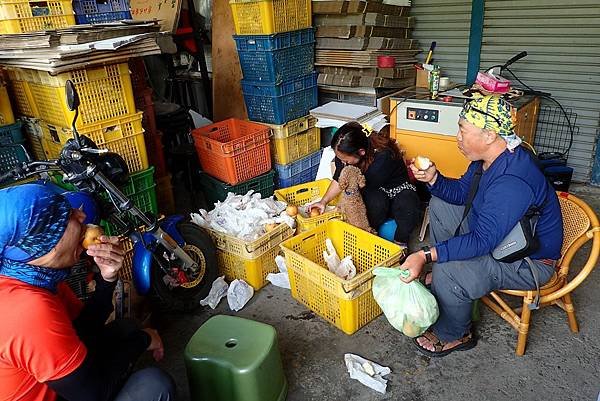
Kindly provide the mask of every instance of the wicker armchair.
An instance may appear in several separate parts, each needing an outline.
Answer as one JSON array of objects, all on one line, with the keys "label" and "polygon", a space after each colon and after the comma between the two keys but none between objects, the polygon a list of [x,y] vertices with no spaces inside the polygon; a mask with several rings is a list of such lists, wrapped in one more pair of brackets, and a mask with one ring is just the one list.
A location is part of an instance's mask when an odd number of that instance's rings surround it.
[{"label": "wicker armchair", "polygon": [[[551,305],[557,305],[567,313],[568,322],[572,332],[578,332],[579,330],[571,297],[571,292],[589,275],[596,265],[600,252],[600,227],[598,218],[594,212],[585,202],[573,195],[559,191],[558,195],[563,218],[564,239],[561,251],[562,256],[558,263],[557,272],[540,290],[540,307]],[[482,301],[516,329],[518,333],[518,338],[516,354],[520,356],[524,354],[528,334],[531,312],[528,306],[534,302],[535,290],[526,291],[518,290],[502,290],[492,292],[487,296],[483,297]],[[588,258],[583,267],[569,280],[569,273],[574,256],[584,244],[591,240],[592,242]],[[519,297],[523,299],[521,307],[513,310],[502,298],[500,294]]]}]

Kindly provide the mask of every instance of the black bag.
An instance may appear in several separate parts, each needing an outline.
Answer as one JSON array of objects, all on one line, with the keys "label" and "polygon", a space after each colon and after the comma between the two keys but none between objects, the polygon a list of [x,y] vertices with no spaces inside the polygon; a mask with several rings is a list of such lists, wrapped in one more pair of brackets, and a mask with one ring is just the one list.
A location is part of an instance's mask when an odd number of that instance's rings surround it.
[{"label": "black bag", "polygon": [[[535,229],[542,209],[546,202],[540,207],[531,206],[525,214],[509,233],[492,252],[492,257],[497,261],[509,263],[520,260],[534,253],[539,247],[539,241],[535,236]],[[469,211],[478,188],[482,173],[482,165],[480,165],[474,174],[462,218],[455,232],[455,236],[459,235],[460,228]]]}]

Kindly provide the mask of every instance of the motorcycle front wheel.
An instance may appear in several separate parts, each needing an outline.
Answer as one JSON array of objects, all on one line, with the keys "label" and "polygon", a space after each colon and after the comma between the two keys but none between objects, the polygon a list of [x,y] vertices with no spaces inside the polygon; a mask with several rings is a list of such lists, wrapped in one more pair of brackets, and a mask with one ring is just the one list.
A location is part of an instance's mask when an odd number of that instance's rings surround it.
[{"label": "motorcycle front wheel", "polygon": [[[177,259],[168,261],[164,254],[164,248],[159,247],[155,254],[151,271],[152,275],[152,285],[154,298],[162,309],[179,312],[192,310],[199,306],[199,301],[207,296],[213,282],[217,277],[218,272],[216,256],[216,249],[209,236],[202,228],[189,221],[183,221],[177,225],[179,231],[185,242],[183,249],[198,265],[194,270],[183,271]],[[158,263],[157,258],[161,261],[162,268]]]}]

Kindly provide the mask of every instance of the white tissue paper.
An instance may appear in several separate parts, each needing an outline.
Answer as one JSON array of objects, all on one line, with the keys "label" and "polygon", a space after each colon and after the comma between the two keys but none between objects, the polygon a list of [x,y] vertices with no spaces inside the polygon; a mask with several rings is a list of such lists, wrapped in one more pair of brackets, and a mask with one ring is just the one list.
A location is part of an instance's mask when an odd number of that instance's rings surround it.
[{"label": "white tissue paper", "polygon": [[357,380],[372,389],[380,393],[386,394],[387,380],[382,377],[392,372],[389,368],[385,367],[354,354],[346,353],[344,357],[345,362],[350,378]]},{"label": "white tissue paper", "polygon": [[328,237],[325,244],[327,249],[323,251],[323,256],[329,270],[330,271],[335,274],[339,277],[348,280],[354,278],[356,274],[356,268],[352,261],[351,255],[349,255],[340,260],[339,256],[331,241]]},{"label": "white tissue paper", "polygon": [[284,288],[291,289],[291,287],[287,270],[287,267],[285,263],[285,258],[278,254],[275,258],[275,262],[279,269],[279,273],[268,273],[266,279],[276,286]]},{"label": "white tissue paper", "polygon": [[224,281],[224,275],[216,279],[213,283],[208,296],[200,301],[200,305],[204,306],[208,305],[211,309],[215,309],[223,297],[227,295],[228,288],[228,284]]},{"label": "white tissue paper", "polygon": [[265,225],[269,223],[286,224],[294,229],[296,221],[284,212],[287,206],[285,202],[277,201],[271,198],[262,199],[260,193],[255,193],[251,190],[246,195],[237,195],[229,192],[224,202],[217,202],[214,209],[209,212],[203,209],[196,213],[191,214],[192,221],[199,226],[234,236],[246,241],[254,241],[266,233]]},{"label": "white tissue paper", "polygon": [[252,297],[254,293],[254,289],[248,284],[243,280],[235,279],[231,283],[227,292],[227,299],[230,309],[234,311],[238,311],[242,309],[245,305]]}]

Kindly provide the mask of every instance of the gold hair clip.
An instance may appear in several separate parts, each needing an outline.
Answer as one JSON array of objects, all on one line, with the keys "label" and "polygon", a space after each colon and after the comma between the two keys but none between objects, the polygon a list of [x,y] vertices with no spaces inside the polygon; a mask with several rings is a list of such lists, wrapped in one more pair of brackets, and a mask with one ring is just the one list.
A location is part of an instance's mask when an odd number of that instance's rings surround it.
[{"label": "gold hair clip", "polygon": [[362,129],[363,133],[368,137],[373,133],[373,129],[370,125],[366,124],[361,124],[363,128]]}]

